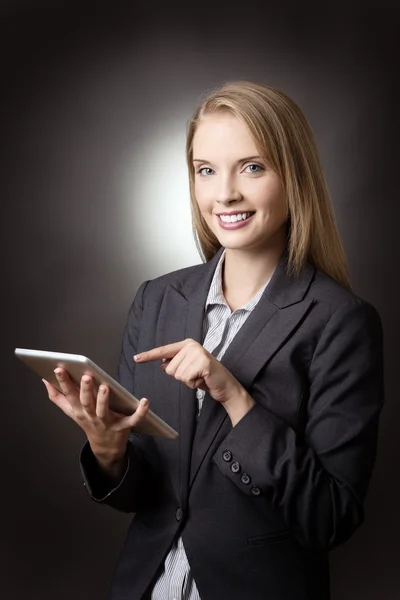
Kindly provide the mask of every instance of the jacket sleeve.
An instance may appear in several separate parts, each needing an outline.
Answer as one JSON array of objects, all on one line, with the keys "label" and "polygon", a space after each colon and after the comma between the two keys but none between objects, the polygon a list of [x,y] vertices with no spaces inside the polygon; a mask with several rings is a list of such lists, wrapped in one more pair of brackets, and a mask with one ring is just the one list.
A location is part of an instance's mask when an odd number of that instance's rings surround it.
[{"label": "jacket sleeve", "polygon": [[[111,481],[99,467],[88,442],[83,447],[80,457],[80,465],[83,482],[93,500],[109,505],[123,512],[135,512],[141,500],[141,495],[151,487],[151,482],[155,475],[154,468],[146,450],[145,436],[131,434],[127,447],[125,458],[126,462],[126,468],[121,480],[116,483]],[[118,379],[122,386],[132,392],[133,386],[135,364],[132,358],[136,351],[139,334],[142,313],[144,292],[148,282],[144,282],[140,287],[131,306],[123,338],[118,367]]]},{"label": "jacket sleeve", "polygon": [[333,312],[319,340],[310,364],[308,398],[303,398],[307,410],[306,426],[301,434],[258,402],[231,431],[212,458],[223,474],[256,502],[269,501],[281,512],[294,537],[304,546],[329,550],[347,540],[363,521],[363,505],[376,456],[378,421],[384,398],[383,372],[382,325],[377,311],[368,303],[357,299],[341,305]]}]

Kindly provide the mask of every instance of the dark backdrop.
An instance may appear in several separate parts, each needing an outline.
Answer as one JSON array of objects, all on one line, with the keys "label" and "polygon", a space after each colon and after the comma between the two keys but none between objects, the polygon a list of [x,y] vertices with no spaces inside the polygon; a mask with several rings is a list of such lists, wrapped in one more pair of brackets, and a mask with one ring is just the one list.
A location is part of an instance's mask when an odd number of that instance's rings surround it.
[{"label": "dark backdrop", "polygon": [[12,356],[16,346],[84,353],[115,375],[121,337],[129,305],[141,281],[200,261],[191,238],[184,144],[186,122],[201,92],[227,79],[246,78],[281,87],[302,106],[315,132],[349,262],[355,291],[379,308],[385,330],[387,404],[383,414],[378,458],[366,508],[367,522],[344,547],[332,553],[333,600],[397,600],[400,596],[399,557],[400,518],[398,421],[400,414],[395,371],[398,328],[398,153],[396,36],[399,23],[393,6],[380,2],[374,10],[363,5],[324,3],[319,8],[303,3],[260,3],[168,5],[162,10],[149,2],[133,9],[118,3],[3,3],[1,7],[1,151],[0,176],[2,262],[1,293],[3,320],[1,342],[2,379],[1,418],[1,547],[0,596],[7,599],[73,600],[103,600],[130,518],[90,502],[82,486],[77,461],[84,434],[48,401],[39,378]]}]

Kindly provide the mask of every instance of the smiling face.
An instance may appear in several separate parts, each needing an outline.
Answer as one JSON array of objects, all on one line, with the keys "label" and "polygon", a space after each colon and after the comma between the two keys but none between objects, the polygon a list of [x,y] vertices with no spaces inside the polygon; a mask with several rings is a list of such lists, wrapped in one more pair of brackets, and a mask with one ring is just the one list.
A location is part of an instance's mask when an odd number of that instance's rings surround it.
[{"label": "smiling face", "polygon": [[199,124],[193,139],[194,189],[197,203],[203,218],[222,246],[227,249],[253,251],[284,250],[286,242],[286,203],[283,187],[279,177],[266,160],[261,157],[258,149],[245,124],[231,113],[223,111],[206,115]]}]

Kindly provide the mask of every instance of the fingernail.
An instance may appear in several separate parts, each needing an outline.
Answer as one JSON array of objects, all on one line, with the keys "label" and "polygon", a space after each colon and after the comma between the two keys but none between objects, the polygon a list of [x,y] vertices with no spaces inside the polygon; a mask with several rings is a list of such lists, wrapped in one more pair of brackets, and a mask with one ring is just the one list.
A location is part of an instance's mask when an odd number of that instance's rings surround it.
[{"label": "fingernail", "polygon": [[149,401],[145,398],[144,398],[141,400],[142,406],[147,407],[149,403]]},{"label": "fingernail", "polygon": [[85,374],[82,378],[85,383],[88,383],[90,381],[90,377],[86,375]]},{"label": "fingernail", "polygon": [[135,361],[139,361],[140,359],[140,355],[134,355],[133,358]]},{"label": "fingernail", "polygon": [[62,379],[63,378],[63,374],[61,370],[57,369],[55,369],[54,372],[59,379]]},{"label": "fingernail", "polygon": [[104,395],[106,392],[106,387],[104,386],[100,386],[99,390],[102,395]]}]

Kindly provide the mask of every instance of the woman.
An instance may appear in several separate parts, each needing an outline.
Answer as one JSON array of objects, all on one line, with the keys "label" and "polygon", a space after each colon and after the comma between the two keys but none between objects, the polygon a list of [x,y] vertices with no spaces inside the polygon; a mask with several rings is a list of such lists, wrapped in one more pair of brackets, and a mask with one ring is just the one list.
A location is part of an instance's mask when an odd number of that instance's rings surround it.
[{"label": "woman", "polygon": [[[379,415],[383,401],[381,320],[374,308],[351,292],[344,254],[312,133],[299,107],[277,89],[246,82],[233,82],[213,91],[201,102],[188,126],[187,150],[194,232],[205,263],[175,272],[141,284],[129,313],[119,365],[119,381],[142,401],[134,416],[123,417],[108,410],[108,389],[103,387],[95,398],[90,377],[84,377],[78,393],[64,370],[56,370],[64,395],[46,382],[50,399],[82,427],[89,439],[80,456],[84,481],[93,499],[120,510],[135,513],[113,580],[110,599],[295,600],[323,600],[329,598],[328,551],[347,540],[363,521],[363,505],[375,458]],[[179,440],[173,441],[131,433],[131,429],[144,418],[150,404],[154,412],[180,432]]]}]

